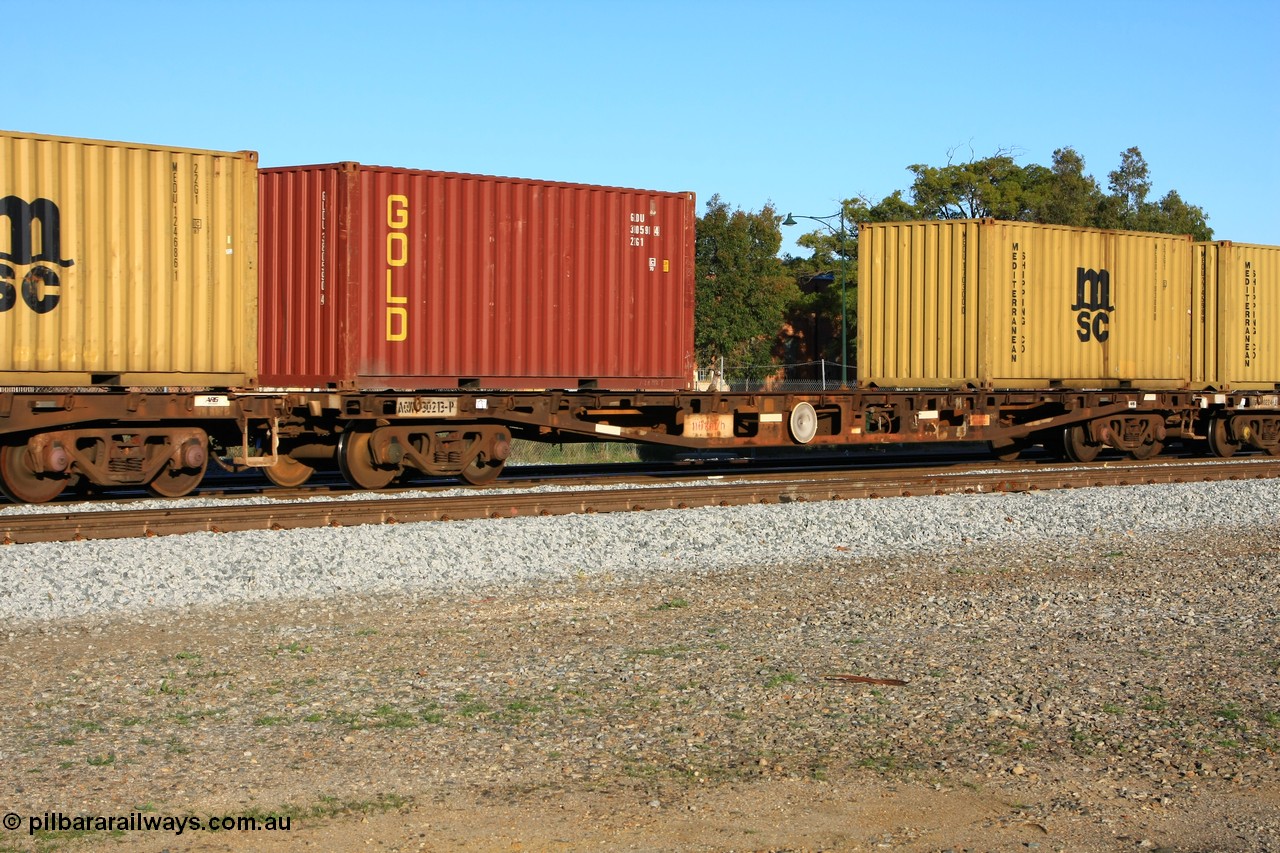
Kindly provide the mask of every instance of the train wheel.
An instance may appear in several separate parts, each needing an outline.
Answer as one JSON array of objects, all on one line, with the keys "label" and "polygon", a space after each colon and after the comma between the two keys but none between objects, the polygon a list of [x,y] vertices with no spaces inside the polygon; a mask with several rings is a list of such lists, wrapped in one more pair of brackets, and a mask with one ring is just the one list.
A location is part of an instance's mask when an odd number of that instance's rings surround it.
[{"label": "train wheel", "polygon": [[506,429],[486,429],[474,436],[468,452],[475,452],[475,457],[458,473],[467,482],[474,485],[487,485],[498,478],[511,454],[511,435]]},{"label": "train wheel", "polygon": [[49,501],[59,496],[71,481],[66,475],[37,473],[30,467],[27,444],[23,442],[16,445],[5,445],[0,448],[0,490],[15,502],[40,503]]},{"label": "train wheel", "polygon": [[1130,455],[1137,460],[1143,460],[1152,458],[1161,453],[1164,447],[1164,442],[1159,440],[1154,440],[1149,444],[1144,444],[1137,448],[1130,451]]},{"label": "train wheel", "polygon": [[1068,460],[1079,463],[1086,463],[1094,461],[1102,450],[1102,445],[1090,443],[1086,425],[1078,424],[1064,428],[1062,439],[1064,454]]},{"label": "train wheel", "polygon": [[195,468],[175,469],[167,465],[146,488],[154,495],[166,498],[179,498],[190,494],[202,481],[206,471],[207,459]]},{"label": "train wheel", "polygon": [[377,467],[374,463],[370,448],[370,433],[350,430],[342,434],[337,446],[337,459],[340,471],[347,482],[356,487],[373,490],[386,488],[395,478],[399,472],[396,468]]},{"label": "train wheel", "polygon": [[1208,443],[1211,453],[1215,456],[1222,458],[1228,458],[1234,455],[1240,448],[1240,443],[1231,441],[1228,432],[1226,419],[1216,417],[1211,423],[1208,430]]},{"label": "train wheel", "polygon": [[504,468],[505,461],[483,461],[476,459],[460,472],[461,477],[470,484],[480,486],[486,485],[496,480]]},{"label": "train wheel", "polygon": [[208,458],[207,436],[201,431],[195,434],[187,435],[177,440],[180,444],[174,451],[176,458],[171,457],[147,487],[152,494],[162,497],[171,498],[183,497],[193,491],[201,482],[206,471]]},{"label": "train wheel", "polygon": [[265,476],[275,485],[282,488],[296,488],[304,484],[315,472],[314,468],[288,456],[280,456],[275,465],[262,469]]}]

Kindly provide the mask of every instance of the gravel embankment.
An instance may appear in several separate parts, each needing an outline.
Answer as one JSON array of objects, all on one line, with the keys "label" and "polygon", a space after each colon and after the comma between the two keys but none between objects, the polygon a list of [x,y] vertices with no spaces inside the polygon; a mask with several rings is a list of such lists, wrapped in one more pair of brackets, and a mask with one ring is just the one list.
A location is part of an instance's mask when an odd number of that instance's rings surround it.
[{"label": "gravel embankment", "polygon": [[[293,814],[298,822],[288,837],[134,833],[110,849],[367,849],[922,850],[1280,850],[1280,486],[1266,481],[990,496],[945,497],[217,536],[0,548],[0,599],[8,637],[0,637],[0,785],[15,813],[124,811],[143,804],[155,814]],[[853,683],[838,675],[903,680],[901,685]]]},{"label": "gravel embankment", "polygon": [[615,514],[309,530],[192,535],[151,539],[9,546],[0,548],[0,620],[38,620],[144,611],[151,609],[401,591],[475,590],[603,572],[638,578],[670,571],[691,575],[750,565],[802,565],[837,554],[849,559],[907,552],[948,553],[971,546],[1019,541],[1082,542],[1111,533],[1175,532],[1199,527],[1248,528],[1275,521],[1280,503],[1280,485],[1272,480],[983,496],[959,496]]}]

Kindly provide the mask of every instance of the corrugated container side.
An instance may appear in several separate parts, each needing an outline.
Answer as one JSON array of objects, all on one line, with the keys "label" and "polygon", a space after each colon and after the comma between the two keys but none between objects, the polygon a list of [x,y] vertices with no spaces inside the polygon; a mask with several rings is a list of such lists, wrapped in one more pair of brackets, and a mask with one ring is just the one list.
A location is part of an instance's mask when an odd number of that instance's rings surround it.
[{"label": "corrugated container side", "polygon": [[859,383],[884,387],[985,387],[1034,388],[1060,385],[1112,387],[1138,381],[1149,387],[1186,387],[1190,381],[1190,238],[986,220],[955,220],[917,223],[874,223],[859,227],[859,323],[869,316],[872,327],[859,329]]},{"label": "corrugated container side", "polygon": [[1217,284],[1216,252],[1214,243],[1195,243],[1192,247],[1192,260],[1191,357],[1191,384],[1194,389],[1212,388],[1217,376],[1217,307],[1216,302]]},{"label": "corrugated container side", "polygon": [[858,370],[865,383],[892,386],[902,379],[916,387],[960,386],[978,380],[977,312],[968,305],[977,295],[979,260],[976,222],[931,222],[881,223],[859,227]]},{"label": "corrugated container side", "polygon": [[670,389],[690,387],[692,370],[694,201],[692,195],[345,164],[262,170],[264,383],[292,387],[322,386],[411,389],[473,387],[525,389],[587,385],[618,389]]},{"label": "corrugated container side", "polygon": [[0,333],[7,343],[0,350],[0,384],[16,385],[242,386],[253,382],[256,374],[257,277],[256,155],[0,132],[0,239]]},{"label": "corrugated container side", "polygon": [[346,374],[350,347],[345,343],[350,316],[335,302],[344,295],[338,284],[346,276],[347,260],[339,249],[343,240],[338,236],[350,228],[343,215],[352,175],[341,170],[317,168],[259,172],[260,265],[260,348],[263,382],[272,386],[281,376],[296,378],[300,384],[317,385],[323,377]]},{"label": "corrugated container side", "polygon": [[1222,242],[1196,244],[1197,294],[1206,306],[1204,332],[1204,370],[1207,384],[1221,390],[1275,390],[1280,388],[1280,247]]},{"label": "corrugated container side", "polygon": [[1015,223],[994,223],[983,231],[994,268],[1006,274],[991,276],[987,303],[993,317],[1009,316],[1009,329],[992,324],[990,375],[1039,385],[1044,381],[1142,382],[1148,387],[1186,387],[1190,381],[1191,242],[1187,237]]}]

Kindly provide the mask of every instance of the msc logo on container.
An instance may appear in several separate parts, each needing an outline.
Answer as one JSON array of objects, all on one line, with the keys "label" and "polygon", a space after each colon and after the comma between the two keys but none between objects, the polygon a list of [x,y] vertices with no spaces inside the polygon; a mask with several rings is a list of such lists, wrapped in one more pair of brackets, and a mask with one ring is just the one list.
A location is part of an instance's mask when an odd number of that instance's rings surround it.
[{"label": "msc logo on container", "polygon": [[[29,202],[16,196],[0,197],[0,219],[8,218],[8,251],[0,251],[0,265],[0,312],[7,312],[17,304],[19,292],[24,303],[37,314],[45,314],[54,310],[60,301],[59,276],[48,264],[60,267],[71,267],[75,261],[61,258],[60,235],[60,210],[53,201],[41,197]],[[22,278],[20,287],[15,284],[16,274],[14,267],[28,266],[37,263]],[[5,231],[0,223],[0,250],[6,249],[3,243]]]},{"label": "msc logo on container", "polygon": [[1086,269],[1082,267],[1077,269],[1076,299],[1070,310],[1076,313],[1077,330],[1076,335],[1083,344],[1093,339],[1101,343],[1109,339],[1109,327],[1110,317],[1115,308],[1110,301],[1110,280],[1109,271]]}]

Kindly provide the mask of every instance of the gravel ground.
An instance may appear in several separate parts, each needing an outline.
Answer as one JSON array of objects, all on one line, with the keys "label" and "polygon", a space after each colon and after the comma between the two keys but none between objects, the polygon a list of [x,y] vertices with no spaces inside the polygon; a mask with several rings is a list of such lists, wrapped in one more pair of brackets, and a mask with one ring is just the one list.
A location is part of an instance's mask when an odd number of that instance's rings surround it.
[{"label": "gravel ground", "polygon": [[1249,528],[1276,520],[1280,481],[1233,482],[984,496],[957,496],[616,514],[342,528],[271,531],[11,546],[0,548],[0,620],[43,620],[245,602],[391,592],[474,590],[606,572],[637,579],[671,571],[688,575],[751,566],[800,565],[838,553],[850,559],[906,552],[951,553],[971,546],[1034,540],[1075,543],[1111,533],[1173,532],[1207,526]]},{"label": "gravel ground", "polygon": [[[44,838],[42,849],[543,849],[1280,850],[1280,486],[1267,481],[988,496],[945,497],[212,536],[0,548],[0,604],[8,637],[0,646],[0,803],[14,813],[290,816],[290,833],[147,833]],[[21,832],[0,834],[0,850],[33,845]],[[833,675],[899,680],[905,684],[861,683]]]}]

